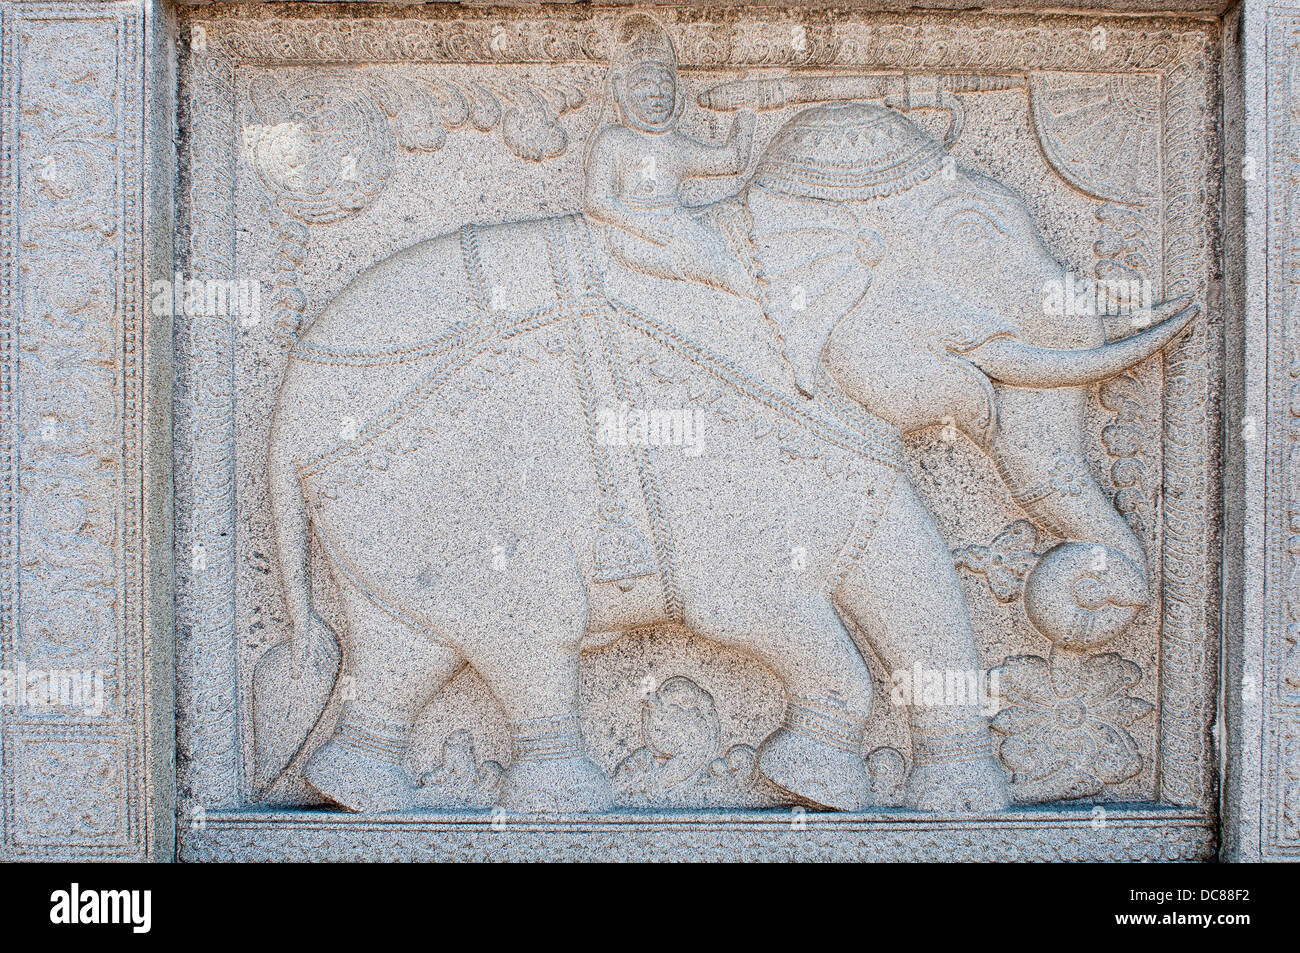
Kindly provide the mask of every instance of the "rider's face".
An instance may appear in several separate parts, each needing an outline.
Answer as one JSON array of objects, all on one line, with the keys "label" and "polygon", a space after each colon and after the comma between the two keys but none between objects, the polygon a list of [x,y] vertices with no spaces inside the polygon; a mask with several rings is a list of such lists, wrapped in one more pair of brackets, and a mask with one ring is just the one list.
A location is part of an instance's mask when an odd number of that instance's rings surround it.
[{"label": "rider's face", "polygon": [[662,125],[674,114],[676,99],[676,79],[672,71],[662,66],[653,65],[636,68],[629,76],[627,83],[627,104],[641,121],[652,126]]}]

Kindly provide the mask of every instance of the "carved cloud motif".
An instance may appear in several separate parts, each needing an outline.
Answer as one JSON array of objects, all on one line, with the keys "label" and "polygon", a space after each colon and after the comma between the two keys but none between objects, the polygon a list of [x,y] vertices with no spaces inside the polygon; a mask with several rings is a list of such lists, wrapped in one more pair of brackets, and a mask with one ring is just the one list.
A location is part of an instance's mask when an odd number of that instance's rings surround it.
[{"label": "carved cloud motif", "polygon": [[342,73],[322,73],[284,85],[270,74],[256,78],[249,89],[254,112],[243,127],[243,143],[250,163],[278,204],[293,216],[314,225],[338,221],[370,204],[386,183],[393,170],[394,138],[379,100],[386,97],[383,88],[372,84],[369,89]]},{"label": "carved cloud motif", "polygon": [[403,83],[401,92],[375,75],[324,71],[286,82],[270,73],[257,77],[250,86],[251,113],[243,126],[243,144],[249,161],[282,210],[308,224],[329,224],[356,213],[374,201],[392,176],[396,146],[409,151],[436,152],[444,147],[449,133],[468,129],[483,133],[497,129],[510,153],[536,163],[564,154],[569,139],[558,118],[585,105],[588,97],[578,83],[548,85],[522,80],[498,83],[459,82],[448,79]]}]

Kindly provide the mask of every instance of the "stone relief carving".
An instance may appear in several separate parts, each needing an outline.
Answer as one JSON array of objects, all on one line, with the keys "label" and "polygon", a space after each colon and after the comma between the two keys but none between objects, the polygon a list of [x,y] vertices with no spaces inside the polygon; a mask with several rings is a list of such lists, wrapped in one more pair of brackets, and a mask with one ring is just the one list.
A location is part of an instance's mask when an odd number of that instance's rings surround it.
[{"label": "stone relief carving", "polygon": [[[1087,31],[1065,22],[1053,25],[1050,36],[1024,19],[1012,18],[992,29],[930,20],[919,23],[871,22],[869,27],[850,18],[837,20],[814,15],[795,18],[808,26],[806,49],[794,50],[789,43],[790,25],[783,20],[764,25],[699,22],[673,22],[668,25],[683,67],[694,70],[687,88],[707,91],[709,78],[699,70],[726,70],[737,66],[776,65],[795,70],[804,65],[848,67],[857,73],[912,70],[919,61],[934,72],[910,77],[909,84],[917,92],[944,85],[935,76],[964,75],[1004,76],[1025,86],[1039,70],[1150,71],[1166,84],[1169,95],[1160,101],[1162,140],[1169,148],[1158,157],[1163,192],[1152,209],[1154,217],[1142,226],[1155,254],[1150,260],[1155,288],[1168,294],[1186,290],[1202,302],[1208,254],[1205,235],[1209,203],[1204,192],[1198,197],[1191,186],[1208,166],[1210,149],[1204,148],[1210,99],[1202,73],[1207,46],[1206,37],[1161,24],[1158,28],[1115,27],[1110,45],[1102,52],[1089,48]],[[599,67],[584,75],[598,78],[583,89],[598,90],[610,55],[608,18],[577,22],[561,17],[543,22],[505,23],[459,10],[456,15],[397,22],[259,17],[258,30],[229,31],[219,28],[221,17],[209,17],[213,55],[198,57],[184,79],[195,102],[219,117],[223,109],[242,117],[235,71],[251,63],[254,72],[276,70],[286,77],[296,76],[305,63],[320,71],[338,70],[340,64],[364,66],[380,63],[393,65],[373,72],[405,94],[406,68],[416,65],[455,63],[490,67],[495,75],[509,75],[525,62],[565,63],[564,69],[576,72],[592,64]],[[1160,547],[1162,560],[1156,563],[1166,587],[1158,615],[1175,617],[1173,637],[1161,634],[1175,668],[1172,680],[1160,679],[1162,715],[1158,752],[1161,760],[1158,795],[1172,803],[1199,804],[1206,788],[1203,753],[1207,706],[1200,692],[1205,672],[1213,669],[1213,654],[1201,649],[1198,583],[1201,546],[1196,513],[1207,487],[1196,476],[1198,447],[1205,446],[1197,429],[1203,426],[1204,375],[1198,368],[1207,367],[1207,334],[1201,322],[1169,348],[1172,391],[1162,385],[1159,360],[1136,372],[1143,385],[1142,410],[1155,453],[1142,459],[1147,466],[1152,494],[1159,492],[1165,478],[1182,488],[1172,512],[1165,501],[1148,500],[1146,526],[1134,529],[1151,554],[1153,545]],[[185,628],[182,657],[208,659],[202,687],[183,680],[183,709],[197,714],[185,718],[181,731],[183,792],[206,806],[239,805],[256,792],[239,791],[239,744],[229,741],[237,732],[232,688],[239,684],[234,673],[231,643],[237,636],[236,615],[224,615],[220,592],[230,592],[232,550],[225,549],[214,528],[234,525],[234,501],[223,499],[222,474],[229,473],[236,448],[223,436],[221,407],[230,388],[222,382],[223,366],[221,329],[196,321],[203,347],[192,352],[201,359],[191,365],[198,388],[195,406],[202,416],[184,434],[194,433],[202,461],[194,471],[196,504],[193,526],[200,530],[182,532],[184,554],[198,538],[207,540],[208,571],[204,577],[187,582],[187,606],[194,606],[194,626]],[[804,440],[802,428],[785,426],[778,417],[764,428],[763,416],[748,409],[751,403],[727,386],[725,398],[713,399],[701,390],[700,381],[720,390],[721,379],[701,372],[695,361],[654,360],[651,342],[646,367],[656,363],[696,402],[703,402],[723,425],[736,407],[752,418],[753,432],[792,452],[781,455],[793,461],[811,449],[822,463],[834,457],[855,462],[860,458],[837,447]],[[186,836],[191,852],[247,851],[273,842],[290,851],[338,850],[358,843],[357,834],[312,831],[289,823],[282,837],[265,839],[257,822],[226,827],[217,813],[205,831]],[[193,209],[226,209],[224,193],[234,177],[220,148],[224,132],[220,122],[196,125],[189,151],[195,158],[191,187]],[[1132,856],[1173,856],[1194,849],[1180,832],[1173,841],[1159,838],[1149,842],[1116,817],[1115,823],[1098,838],[1061,846],[1060,856],[1085,856],[1130,851]],[[233,242],[216,227],[216,218],[201,211],[194,216],[195,266],[217,276],[234,261]],[[927,841],[913,843],[912,833],[879,839],[873,830],[853,850],[887,851],[895,848],[942,853],[959,841],[954,854],[988,851],[989,845],[971,846],[979,837],[946,831]],[[391,827],[389,837],[374,840],[375,849],[393,857],[414,850],[414,856],[433,857],[450,848],[438,838],[460,834],[419,833],[423,828],[407,824]],[[877,782],[878,766],[905,777],[913,752],[906,736],[891,739],[892,751],[872,749],[869,770],[873,791],[884,792],[890,785]],[[321,304],[329,301],[337,289],[322,290],[320,261],[333,256],[322,251],[341,230],[313,225],[310,230],[313,242],[326,242],[310,253],[318,264],[301,273],[300,288],[316,293]],[[1095,432],[1088,437],[1089,466],[1113,492],[1117,481],[1108,480],[1107,447]],[[350,364],[377,363],[393,358],[358,343],[351,354],[329,358]],[[400,148],[395,153],[404,172],[390,175],[388,188],[410,177],[411,163],[425,154]],[[734,835],[710,834],[685,838],[702,852],[719,850]],[[723,142],[729,125],[724,123],[694,126],[693,134],[703,142]],[[972,539],[983,543],[997,535],[997,529],[1024,515],[1009,509]],[[1151,659],[1132,649],[1130,627],[1115,638],[1115,650],[1139,659],[1145,671]],[[565,125],[570,140],[566,156],[580,153],[589,124]],[[646,530],[638,499],[632,495],[626,503],[652,552],[657,544],[653,533]],[[1172,434],[1184,451],[1164,462],[1160,455],[1160,433],[1167,418],[1174,428],[1163,427],[1166,443]],[[967,131],[977,130],[988,115],[977,106],[964,110]],[[628,345],[633,379],[644,384],[643,369],[635,354],[648,348]],[[779,356],[774,375],[788,382],[783,339],[771,345]],[[611,760],[602,759],[602,766],[612,776],[618,761],[644,742],[629,738],[630,746]],[[760,109],[759,153],[777,127],[763,124],[764,111]],[[839,833],[809,840],[814,852],[837,840]],[[465,834],[466,850],[495,850]],[[1147,628],[1152,612],[1140,620],[1143,640],[1155,636],[1155,628]],[[1070,259],[1076,266],[1091,267],[1087,254],[1074,254]],[[1041,525],[1042,549],[1058,541]],[[508,746],[489,755],[509,764]],[[949,90],[958,103],[975,102],[960,91]],[[633,594],[643,589],[650,577],[636,577]],[[317,727],[324,736],[333,730],[332,718]],[[384,203],[382,191],[360,214]],[[873,804],[888,805],[887,794],[873,794]],[[306,362],[310,352],[300,348],[292,360]],[[926,113],[904,109],[909,118],[919,122]],[[578,844],[585,835],[576,830],[565,843]],[[1061,236],[1054,232],[1048,245],[1057,251]],[[582,207],[570,191],[568,210]],[[1017,645],[1012,651],[1050,653]],[[780,114],[782,123],[792,117],[797,107]],[[200,688],[199,703],[191,706],[191,693]],[[934,135],[939,141],[947,138],[943,124]],[[1155,719],[1146,720],[1147,745]],[[1168,242],[1169,258],[1162,261],[1161,246]],[[1171,738],[1174,753],[1163,750],[1166,737]],[[718,77],[724,85],[738,78],[734,75]],[[822,470],[817,479],[824,480],[834,465]],[[689,106],[688,116],[701,116],[701,111]],[[1149,686],[1154,684],[1155,671],[1147,670]],[[266,632],[285,631],[272,622]],[[317,583],[325,575],[317,562]],[[1032,197],[1030,205],[1038,211],[1038,197]],[[840,568],[849,576],[849,559]],[[650,377],[656,387],[662,383],[657,375]],[[1171,573],[1179,584],[1168,587]],[[347,633],[342,616],[336,624]],[[1160,535],[1168,529],[1172,535],[1166,540]],[[1108,326],[1107,338],[1118,336]],[[1006,611],[1022,612],[1017,604]],[[619,588],[615,580],[604,588]],[[679,669],[697,678],[690,668]],[[587,747],[592,747],[589,725]],[[1116,260],[1129,261],[1127,253]]]},{"label": "stone relief carving", "polygon": [[[18,760],[22,767],[18,780],[15,817],[19,829],[18,843],[25,847],[64,843],[81,846],[108,843],[121,838],[126,820],[124,806],[126,802],[127,768],[121,747],[113,743],[77,741],[60,748],[31,739],[16,744]],[[74,762],[78,772],[77,783],[68,782],[62,764]]]},{"label": "stone relief carving", "polygon": [[1030,84],[1030,101],[1039,142],[1055,169],[1074,186],[1103,200],[1141,206],[1157,197],[1159,181],[1159,85],[1154,75],[1094,76],[1071,73],[1039,73]]},{"label": "stone relief carving", "polygon": [[23,150],[30,184],[18,196],[22,214],[20,276],[24,290],[18,340],[23,373],[17,380],[24,409],[16,444],[21,461],[19,519],[22,526],[19,584],[25,595],[20,626],[26,658],[103,662],[114,655],[118,526],[115,515],[118,411],[113,394],[117,376],[117,302],[115,238],[119,224],[111,213],[118,175],[115,165],[116,128],[111,72],[116,49],[101,31],[69,32],[27,27],[24,41],[48,48],[50,58],[25,64],[24,79],[30,85],[21,104]]},{"label": "stone relief carving", "polygon": [[[1300,520],[1300,459],[1293,445],[1297,425],[1295,343],[1300,330],[1294,288],[1294,275],[1296,239],[1299,230],[1295,165],[1300,149],[1300,90],[1296,80],[1297,38],[1300,33],[1300,19],[1292,10],[1269,10],[1267,19],[1268,187],[1267,289],[1268,341],[1268,428],[1269,540],[1266,545],[1268,629],[1262,641],[1263,656],[1257,693],[1261,699],[1262,763],[1261,852],[1267,857],[1293,857],[1300,848],[1300,723],[1295,708],[1300,699],[1300,552],[1295,533]],[[1243,676],[1244,689],[1253,685]]]},{"label": "stone relief carving", "polygon": [[253,113],[242,134],[251,164],[286,211],[303,221],[326,223],[348,215],[370,203],[392,173],[395,143],[385,110],[394,108],[389,91],[378,83],[358,87],[349,76],[324,74],[284,87],[271,77],[260,77],[251,85],[250,96]]},{"label": "stone relief carving", "polygon": [[[306,760],[306,778],[332,801],[357,811],[418,807],[421,793],[402,767],[415,716],[467,662],[485,679],[512,722],[513,758],[501,781],[500,804],[512,811],[602,811],[614,802],[609,777],[585,755],[574,689],[580,650],[640,625],[678,625],[754,656],[778,674],[788,693],[785,722],[748,758],[717,755],[707,694],[686,678],[661,686],[646,726],[646,745],[624,759],[620,776],[634,793],[672,793],[720,759],[730,783],[753,772],[794,802],[854,811],[894,786],[869,774],[861,749],[873,682],[844,621],[863,632],[888,669],[978,667],[965,598],[933,520],[902,472],[901,435],[950,423],[988,455],[1024,514],[1057,542],[1029,564],[1034,541],[1011,562],[976,553],[968,561],[1013,597],[1019,588],[1032,626],[1054,646],[1053,660],[1010,658],[1004,666],[1024,710],[997,721],[1002,759],[1030,778],[1018,790],[1030,800],[1082,796],[1133,775],[1140,763],[1124,728],[1151,706],[1125,695],[1137,668],[1113,655],[1083,656],[1120,635],[1152,597],[1143,546],[1087,465],[1083,413],[1089,389],[1167,347],[1198,313],[1187,297],[1153,305],[1139,324],[1118,333],[1097,314],[1052,317],[1042,309],[1043,286],[1072,279],[1045,246],[1023,200],[999,182],[951,163],[944,148],[961,129],[958,93],[980,92],[980,84],[940,83],[900,101],[868,76],[822,90],[813,85],[702,96],[701,104],[835,100],[786,119],[738,195],[687,214],[676,197],[674,156],[700,143],[655,139],[656,232],[632,215],[615,227],[661,248],[714,248],[690,268],[661,267],[646,253],[601,242],[598,227],[581,214],[460,229],[380,263],[330,304],[293,344],[272,431],[268,471],[285,594],[294,629],[291,654],[261,664],[313,679],[318,700],[340,663],[356,691],[329,740]],[[904,804],[926,811],[1000,810],[1009,798],[984,717],[971,707],[913,708]],[[602,406],[650,406],[697,377],[741,410],[711,415],[708,477],[694,475],[686,455],[601,438]],[[623,121],[642,121],[641,136],[665,135],[679,109],[668,46],[642,36],[624,67]],[[776,583],[754,569],[788,562],[786,543],[765,538],[760,518],[732,525],[739,539],[718,539],[709,512],[760,512],[773,497],[816,521],[805,574]],[[336,632],[313,607],[306,554],[312,537],[325,549],[347,622]],[[256,725],[282,733],[277,763],[289,763],[321,714],[315,700],[294,712],[259,706]],[[1046,150],[1065,166],[1068,114],[1050,82],[1036,95]],[[328,200],[326,217],[371,199],[391,173],[391,157],[379,147],[350,191]],[[1096,743],[1043,753],[1042,719],[1077,717]],[[442,312],[399,317],[414,262]],[[915,101],[950,113],[948,132],[936,139],[899,110]],[[508,493],[523,459],[547,459],[540,487]],[[597,139],[587,164],[589,214],[611,221],[590,189],[606,153]],[[559,411],[504,433],[502,423],[538,401]],[[287,164],[276,190],[319,194]],[[1144,116],[1133,88],[1111,84],[1109,97]],[[652,75],[647,97],[628,108],[637,67]],[[356,125],[369,129],[381,110],[350,99]],[[853,461],[834,475],[819,464],[828,453]],[[893,754],[877,749],[881,779],[896,772]],[[630,138],[607,154],[634,157],[641,140]],[[774,457],[758,435],[773,430],[784,436]],[[340,433],[339,420],[360,413],[356,432]],[[616,176],[606,197],[629,195]],[[783,304],[798,285],[805,306]],[[1099,170],[1072,167],[1075,183]]]},{"label": "stone relief carving", "polygon": [[1280,815],[1279,834],[1284,841],[1300,841],[1300,728],[1293,726],[1282,738],[1280,787],[1281,799],[1277,809]]},{"label": "stone relief carving", "polygon": [[715,701],[711,695],[686,676],[671,676],[643,701],[640,720],[643,744],[620,762],[612,776],[618,802],[638,806],[713,807],[722,806],[767,807],[779,802],[757,789],[754,748],[742,743],[724,746]]},{"label": "stone relief carving", "polygon": [[[150,699],[143,696],[151,630],[143,618],[147,581],[142,578],[142,484],[144,308],[148,299],[141,273],[142,11],[71,2],[52,16],[49,7],[4,8],[0,80],[0,418],[3,447],[0,554],[0,669],[5,695],[0,716],[0,856],[6,858],[141,857],[155,849],[155,820],[148,808]],[[49,697],[92,681],[98,687],[93,707]]]},{"label": "stone relief carving", "polygon": [[1034,551],[1038,545],[1038,533],[1033,523],[1026,520],[1017,520],[994,538],[988,546],[976,545],[960,548],[954,552],[954,563],[956,567],[984,576],[991,593],[1001,602],[1009,602],[1022,596],[1025,579],[1038,562],[1040,555]]},{"label": "stone relief carving", "polygon": [[595,133],[588,149],[584,211],[590,220],[606,225],[605,236],[611,253],[620,264],[646,274],[701,282],[748,298],[758,297],[757,277],[728,245],[728,234],[723,224],[684,207],[680,190],[688,178],[737,175],[749,164],[754,124],[752,112],[738,117],[726,146],[708,146],[676,129],[686,101],[678,86],[676,55],[667,33],[650,17],[634,13],[619,23],[609,83],[618,118]]},{"label": "stone relief carving", "polygon": [[284,84],[268,73],[256,78],[250,86],[250,111],[241,131],[249,162],[271,196],[276,210],[273,225],[280,239],[272,304],[277,337],[287,346],[298,335],[309,301],[294,281],[310,247],[310,233],[299,223],[328,224],[355,214],[372,203],[392,175],[394,151],[438,152],[452,133],[498,131],[511,154],[538,163],[565,153],[569,138],[559,119],[588,103],[583,82],[546,84],[524,80],[504,82],[459,82],[447,76],[425,82],[405,81],[397,85],[373,76],[357,77],[345,72],[325,72]]},{"label": "stone relief carving", "polygon": [[489,807],[496,801],[503,771],[501,765],[495,761],[480,762],[476,756],[469,731],[461,730],[451,734],[443,744],[440,762],[419,777],[417,784],[421,791],[420,802],[422,806],[433,807],[456,806]]},{"label": "stone relief carving", "polygon": [[517,157],[540,162],[562,154],[569,143],[558,118],[585,105],[588,97],[579,83],[548,86],[522,80],[497,85],[440,78],[428,83],[406,82],[401,90],[375,76],[358,77],[346,72],[325,72],[285,84],[271,74],[257,77],[250,86],[251,111],[243,127],[243,143],[252,165],[279,206],[301,221],[321,225],[351,215],[370,204],[392,174],[395,148],[433,153],[444,147],[448,134],[466,130],[482,133],[498,130],[506,147]]},{"label": "stone relief carving", "polygon": [[1137,665],[1112,652],[1086,657],[1055,650],[1048,659],[1037,656],[1009,657],[999,670],[1005,705],[992,721],[993,730],[999,735],[998,756],[1010,773],[1013,800],[1031,803],[1096,796],[1108,784],[1118,784],[1139,772],[1143,761],[1127,728],[1155,708],[1151,703],[1127,694],[1143,678]]}]

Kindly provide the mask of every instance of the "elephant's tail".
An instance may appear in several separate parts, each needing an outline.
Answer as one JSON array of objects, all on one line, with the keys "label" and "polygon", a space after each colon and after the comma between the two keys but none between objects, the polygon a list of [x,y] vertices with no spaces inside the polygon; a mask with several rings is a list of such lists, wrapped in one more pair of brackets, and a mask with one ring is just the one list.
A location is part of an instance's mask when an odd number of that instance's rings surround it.
[{"label": "elephant's tail", "polygon": [[284,595],[293,627],[292,642],[274,646],[261,656],[253,672],[253,717],[255,760],[255,783],[260,795],[265,795],[303,749],[327,706],[338,676],[341,658],[336,637],[312,610],[309,565],[311,532],[310,517],[295,462],[278,428],[274,430],[268,462],[269,488]]},{"label": "elephant's tail", "polygon": [[309,622],[311,611],[311,594],[309,570],[309,559],[311,532],[310,519],[297,468],[290,451],[273,437],[268,462],[269,493],[282,583],[286,605],[295,631],[301,631]]}]

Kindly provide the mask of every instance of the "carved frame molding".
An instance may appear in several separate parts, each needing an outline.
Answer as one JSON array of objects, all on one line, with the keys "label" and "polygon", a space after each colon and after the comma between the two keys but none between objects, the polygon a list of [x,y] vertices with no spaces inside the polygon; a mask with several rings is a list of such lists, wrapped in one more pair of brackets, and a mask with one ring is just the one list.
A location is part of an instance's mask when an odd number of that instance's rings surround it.
[{"label": "carved frame molding", "polygon": [[1300,311],[1296,296],[1300,259],[1300,73],[1300,8],[1248,9],[1246,16],[1246,215],[1255,217],[1258,225],[1246,235],[1245,403],[1246,427],[1263,416],[1262,441],[1245,439],[1244,607],[1239,657],[1234,643],[1228,671],[1229,720],[1235,731],[1228,745],[1229,822],[1225,834],[1225,854],[1235,859],[1300,860],[1300,605],[1300,447],[1296,446],[1300,425],[1300,362]]},{"label": "carved frame molding", "polygon": [[169,445],[165,377],[170,364],[170,326],[145,321],[147,276],[166,226],[151,210],[161,170],[148,110],[167,111],[167,101],[146,102],[157,40],[153,5],[121,2],[0,4],[0,455],[0,666],[17,684],[37,671],[99,673],[103,686],[102,710],[28,706],[14,694],[0,710],[1,859],[150,858],[172,856],[171,602],[170,545]]},{"label": "carved frame molding", "polygon": [[[933,17],[810,12],[753,14],[718,11],[705,17],[679,13],[669,23],[685,67],[784,67],[981,72],[1080,69],[1161,76],[1163,295],[1193,294],[1207,317],[1165,357],[1163,535],[1158,803],[1111,811],[1099,830],[1087,810],[1046,811],[961,822],[919,814],[818,818],[795,844],[767,814],[742,812],[708,818],[520,820],[497,833],[489,819],[434,815],[374,818],[299,812],[270,814],[243,807],[236,673],[233,329],[229,317],[198,318],[179,341],[176,478],[183,502],[177,518],[178,618],[177,634],[179,839],[181,858],[394,856],[608,856],[609,851],[691,850],[720,856],[770,829],[772,851],[793,857],[860,857],[893,851],[915,857],[1206,858],[1215,851],[1217,765],[1209,731],[1217,706],[1219,556],[1218,519],[1222,318],[1214,280],[1219,272],[1217,128],[1218,72],[1213,29],[1194,20],[1103,20],[1111,39],[1103,53],[1089,47],[1096,18],[1000,16],[973,27]],[[600,62],[605,11],[569,10],[521,21],[454,7],[416,19],[300,18],[275,14],[229,37],[209,22],[203,51],[183,52],[181,108],[203,119],[190,125],[185,207],[197,213],[179,227],[182,252],[195,278],[231,279],[234,259],[235,70],[240,66],[436,62]],[[794,24],[804,26],[808,43],[801,53],[780,42]],[[186,572],[193,547],[202,546],[204,572]],[[188,26],[232,13],[193,10]]]}]

